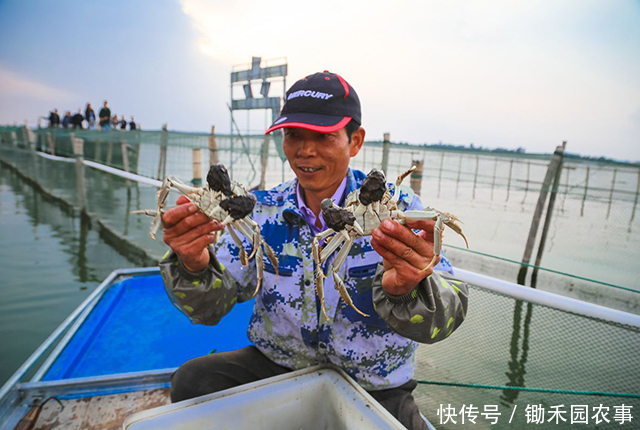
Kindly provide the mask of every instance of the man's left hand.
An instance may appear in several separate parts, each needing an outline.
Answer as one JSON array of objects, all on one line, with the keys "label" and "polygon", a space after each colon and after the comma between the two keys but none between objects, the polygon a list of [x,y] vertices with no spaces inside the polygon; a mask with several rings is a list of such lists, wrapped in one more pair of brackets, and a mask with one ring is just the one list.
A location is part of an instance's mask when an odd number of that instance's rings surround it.
[{"label": "man's left hand", "polygon": [[[433,270],[420,271],[428,266],[434,256],[434,229],[435,221],[421,221],[407,222],[408,228],[392,220],[386,220],[381,223],[380,227],[373,230],[371,243],[376,252],[382,256],[385,270],[382,280],[382,286],[389,295],[403,295],[410,291],[425,278],[432,274]],[[421,229],[416,235],[411,229]]]}]

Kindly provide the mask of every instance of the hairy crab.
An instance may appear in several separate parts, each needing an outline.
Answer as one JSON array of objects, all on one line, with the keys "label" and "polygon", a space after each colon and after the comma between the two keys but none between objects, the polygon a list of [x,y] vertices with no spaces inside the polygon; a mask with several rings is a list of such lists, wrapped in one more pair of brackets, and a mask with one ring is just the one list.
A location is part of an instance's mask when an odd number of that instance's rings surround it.
[{"label": "hairy crab", "polygon": [[[203,187],[194,187],[185,184],[173,176],[169,176],[164,180],[158,193],[157,206],[156,210],[146,210],[132,211],[136,213],[143,213],[154,218],[151,224],[150,233],[151,238],[156,239],[156,234],[161,224],[161,214],[168,198],[171,188],[176,189],[188,198],[206,215],[213,220],[221,222],[227,229],[231,237],[239,249],[239,257],[242,264],[246,266],[249,260],[255,256],[257,275],[257,286],[253,296],[258,292],[263,278],[264,267],[263,256],[264,252],[276,270],[276,277],[278,268],[278,260],[273,250],[262,238],[259,225],[249,218],[256,204],[256,198],[237,182],[231,180],[225,167],[221,164],[211,165],[207,178],[207,185]],[[253,249],[250,255],[246,253],[238,232],[246,237],[252,243]]]},{"label": "hairy crab", "polygon": [[[384,172],[374,169],[367,175],[359,189],[354,191],[347,196],[344,208],[339,207],[330,199],[323,200],[321,204],[323,217],[329,228],[314,237],[312,248],[313,258],[316,264],[315,274],[317,295],[320,299],[323,313],[328,318],[324,304],[323,280],[328,276],[333,276],[335,286],[344,302],[361,315],[368,317],[354,305],[337,271],[344,263],[355,240],[364,236],[370,236],[373,230],[384,220],[391,219],[403,224],[408,220],[434,220],[434,255],[431,261],[422,271],[427,271],[436,265],[442,250],[443,224],[444,224],[463,237],[468,248],[468,243],[455,215],[428,207],[422,210],[400,211],[397,205],[400,194],[400,184],[417,167],[413,166],[397,178],[393,195],[389,191]],[[339,252],[328,268],[327,275],[323,273],[322,266],[339,247]],[[321,248],[320,243],[326,239],[326,243]]]}]

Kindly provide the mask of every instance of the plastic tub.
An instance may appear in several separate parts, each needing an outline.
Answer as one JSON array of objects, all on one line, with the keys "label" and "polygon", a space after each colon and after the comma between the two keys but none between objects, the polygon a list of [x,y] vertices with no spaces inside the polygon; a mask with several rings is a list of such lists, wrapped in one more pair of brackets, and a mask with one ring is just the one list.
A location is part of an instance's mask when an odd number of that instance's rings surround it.
[{"label": "plastic tub", "polygon": [[173,429],[187,430],[192,429],[252,429],[304,430],[319,429],[344,430],[349,429],[406,429],[396,419],[352,379],[341,370],[334,367],[318,366],[244,385],[216,393],[141,412],[131,416],[125,420],[123,428],[129,430],[152,429],[156,430]]}]

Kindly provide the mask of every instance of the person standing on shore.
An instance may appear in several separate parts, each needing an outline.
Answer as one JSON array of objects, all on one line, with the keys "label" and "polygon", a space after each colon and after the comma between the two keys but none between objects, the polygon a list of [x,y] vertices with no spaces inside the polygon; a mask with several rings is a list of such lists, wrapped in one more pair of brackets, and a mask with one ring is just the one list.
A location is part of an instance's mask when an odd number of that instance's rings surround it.
[{"label": "person standing on shore", "polygon": [[74,129],[83,129],[83,127],[82,123],[84,119],[84,118],[82,114],[81,108],[79,108],[76,114],[72,117],[71,121],[71,125],[72,125]]},{"label": "person standing on shore", "polygon": [[72,117],[70,111],[65,112],[65,115],[62,120],[62,128],[69,128],[69,127],[71,124]]},{"label": "person standing on shore", "polygon": [[58,128],[60,124],[60,117],[57,109],[54,109],[50,114],[48,118],[49,122],[49,128]]},{"label": "person standing on shore", "polygon": [[109,108],[108,107],[108,102],[105,100],[103,104],[103,108],[100,110],[99,115],[100,122],[99,123],[101,129],[105,130],[109,130],[110,126],[111,116],[111,112]]},{"label": "person standing on shore", "polygon": [[88,124],[88,129],[94,129],[95,125],[96,116],[94,111],[92,108],[91,103],[87,103],[85,110],[85,118]]}]

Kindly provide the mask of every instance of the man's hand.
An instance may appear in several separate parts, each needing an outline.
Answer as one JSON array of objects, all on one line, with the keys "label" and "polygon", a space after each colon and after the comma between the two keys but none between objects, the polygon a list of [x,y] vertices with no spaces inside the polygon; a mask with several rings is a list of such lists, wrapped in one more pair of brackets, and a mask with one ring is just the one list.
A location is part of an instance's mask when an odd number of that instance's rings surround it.
[{"label": "man's hand", "polygon": [[179,205],[162,214],[164,241],[178,256],[183,265],[191,272],[197,272],[207,267],[210,257],[207,249],[208,245],[215,242],[215,232],[224,229],[221,223],[212,220],[203,213],[184,196],[180,196],[175,204]]},{"label": "man's hand", "polygon": [[[373,230],[371,243],[376,252],[383,257],[383,265],[385,270],[382,280],[382,286],[389,295],[403,295],[410,291],[423,279],[432,274],[433,270],[420,271],[428,266],[434,256],[434,229],[435,221],[423,221],[407,222],[408,228],[392,220],[386,220],[381,223],[380,227]],[[410,228],[423,230],[416,235]]]}]

